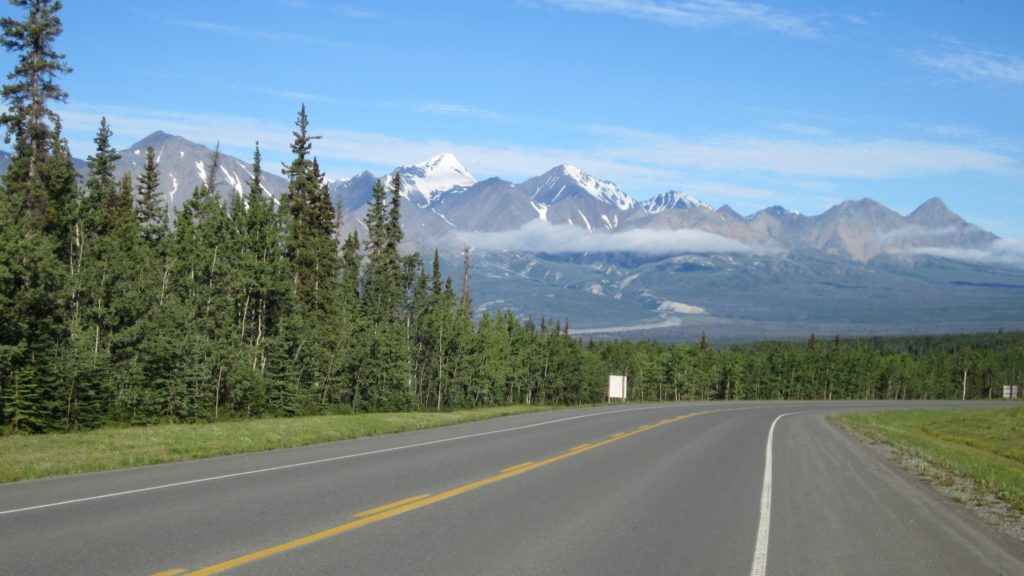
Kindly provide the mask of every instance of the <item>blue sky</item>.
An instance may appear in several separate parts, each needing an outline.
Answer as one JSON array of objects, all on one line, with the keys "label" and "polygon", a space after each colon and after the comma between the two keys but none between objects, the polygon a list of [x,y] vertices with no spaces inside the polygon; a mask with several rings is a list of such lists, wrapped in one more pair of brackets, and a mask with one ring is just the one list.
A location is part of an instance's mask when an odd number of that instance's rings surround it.
[{"label": "blue sky", "polygon": [[[160,129],[248,158],[257,139],[268,162],[285,161],[294,115],[305,101],[314,133],[324,136],[313,149],[332,179],[366,169],[379,173],[444,152],[454,152],[478,179],[497,176],[517,182],[561,163],[572,163],[599,178],[611,180],[640,200],[670,189],[682,190],[716,206],[727,203],[745,215],[774,204],[816,215],[840,200],[873,197],[904,214],[935,195],[969,220],[1004,237],[1024,240],[1024,2],[939,0],[886,2],[679,0],[474,0],[422,2],[295,0],[129,2],[69,0],[62,12],[65,31],[58,44],[76,71],[61,81],[71,97],[60,109],[74,154],[86,157],[101,114],[110,120],[118,147],[125,147]],[[14,58],[2,53],[0,66],[10,70]],[[21,15],[5,3],[0,15]]]}]

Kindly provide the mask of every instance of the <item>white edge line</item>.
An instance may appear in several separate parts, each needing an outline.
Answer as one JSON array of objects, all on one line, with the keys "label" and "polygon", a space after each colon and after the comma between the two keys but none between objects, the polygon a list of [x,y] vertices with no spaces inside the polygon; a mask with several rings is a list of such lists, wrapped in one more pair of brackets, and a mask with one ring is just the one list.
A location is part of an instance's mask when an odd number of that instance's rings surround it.
[{"label": "white edge line", "polygon": [[490,431],[376,450],[278,466],[190,480],[80,498],[8,510],[0,511],[0,516],[55,507],[147,492],[195,484],[221,480],[294,468],[409,449],[478,437],[521,430],[596,416],[669,407],[667,406],[648,406],[591,413],[510,428]]},{"label": "white edge line", "polygon": [[773,438],[776,425],[783,417],[805,413],[805,411],[782,414],[775,418],[770,426],[766,442],[765,457],[765,465],[761,498],[760,503],[760,516],[752,565],[750,572],[751,576],[765,576],[768,548],[770,524],[772,488],[772,470],[773,466],[772,455]]}]

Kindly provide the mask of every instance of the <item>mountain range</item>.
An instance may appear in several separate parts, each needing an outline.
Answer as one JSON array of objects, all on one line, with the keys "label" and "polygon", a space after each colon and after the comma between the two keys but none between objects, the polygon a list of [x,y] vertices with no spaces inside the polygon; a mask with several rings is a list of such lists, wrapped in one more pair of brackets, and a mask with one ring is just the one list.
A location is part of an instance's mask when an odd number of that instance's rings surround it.
[{"label": "mountain range", "polygon": [[[1004,241],[953,213],[940,198],[933,198],[904,216],[871,199],[845,201],[813,217],[775,205],[745,217],[726,205],[716,209],[684,193],[672,190],[640,202],[613,183],[596,178],[566,163],[517,184],[494,177],[478,181],[452,154],[443,153],[419,164],[395,168],[402,179],[404,250],[425,253],[440,247],[449,272],[457,277],[458,253],[465,246],[473,249],[472,288],[478,310],[511,309],[522,316],[569,318],[577,333],[631,335],[683,340],[705,331],[721,339],[805,336],[811,332],[857,334],[941,332],[1024,328],[1024,269],[978,256]],[[161,187],[171,211],[182,204],[194,188],[207,181],[212,150],[181,137],[157,131],[122,152],[118,169],[140,173],[148,145],[155,149],[161,173]],[[365,172],[327,183],[333,200],[343,208],[345,232],[355,231],[365,238],[365,214],[378,176]],[[252,164],[222,153],[214,184],[223,197],[247,193]],[[285,179],[265,168],[264,193],[277,198],[288,188]],[[960,253],[975,258],[949,258]]]}]

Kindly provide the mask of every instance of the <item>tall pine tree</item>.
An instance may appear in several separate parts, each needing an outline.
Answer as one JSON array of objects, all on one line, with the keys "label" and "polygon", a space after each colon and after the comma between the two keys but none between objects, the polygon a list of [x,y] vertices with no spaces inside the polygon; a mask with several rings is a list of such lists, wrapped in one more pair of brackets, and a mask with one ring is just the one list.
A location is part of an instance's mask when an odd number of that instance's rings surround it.
[{"label": "tall pine tree", "polygon": [[65,296],[66,269],[61,264],[61,236],[68,219],[70,184],[66,176],[66,158],[59,132],[59,119],[49,103],[65,101],[67,96],[57,83],[57,76],[71,72],[62,54],[57,53],[52,45],[63,29],[58,13],[62,4],[48,0],[13,0],[12,5],[28,10],[24,21],[8,17],[0,19],[0,45],[17,56],[17,63],[1,92],[8,109],[0,116],[8,144],[13,140],[13,155],[0,192],[0,296],[0,423],[19,431],[41,431],[59,427],[62,390],[58,366],[67,335]]},{"label": "tall pine tree", "polygon": [[168,209],[164,202],[163,195],[159,192],[160,174],[155,156],[154,150],[151,146],[146,149],[145,163],[142,171],[138,178],[136,205],[136,214],[141,227],[143,236],[151,246],[156,246],[168,232]]}]

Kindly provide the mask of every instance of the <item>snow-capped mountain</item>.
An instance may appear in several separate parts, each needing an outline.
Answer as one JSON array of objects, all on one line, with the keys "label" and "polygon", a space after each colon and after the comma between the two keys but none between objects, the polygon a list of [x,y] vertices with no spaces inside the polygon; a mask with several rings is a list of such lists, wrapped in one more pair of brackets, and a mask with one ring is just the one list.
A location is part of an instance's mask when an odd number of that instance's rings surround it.
[{"label": "snow-capped mountain", "polygon": [[685,193],[677,191],[670,191],[656,196],[639,204],[640,208],[644,211],[651,214],[656,214],[668,209],[689,208],[704,208],[708,210],[714,210],[711,206]]},{"label": "snow-capped mountain", "polygon": [[[153,147],[160,174],[160,190],[169,209],[179,208],[191,195],[194,189],[210,181],[208,170],[212,163],[213,150],[180,137],[157,131],[128,148],[120,151],[121,158],[117,166],[118,174],[128,170],[135,181],[144,168],[147,147]],[[217,193],[227,200],[233,195],[245,196],[249,191],[249,182],[252,177],[252,164],[222,153],[220,157],[218,169],[212,181]],[[263,193],[278,199],[287,189],[287,180],[263,168]]]},{"label": "snow-capped mountain", "polygon": [[575,197],[589,197],[623,211],[632,209],[637,202],[612,182],[599,180],[570,164],[562,164],[550,170],[541,176],[527,180],[520,185],[535,202],[551,205],[555,204],[558,200]]},{"label": "snow-capped mountain", "polygon": [[468,187],[476,183],[476,179],[472,175],[459,161],[452,153],[442,153],[424,162],[410,166],[399,167],[398,171],[402,180],[402,195],[422,207],[429,206],[440,194],[457,186]]},{"label": "snow-capped mountain", "polygon": [[616,229],[624,218],[636,207],[636,201],[613,183],[597,179],[583,172],[577,166],[562,164],[541,175],[523,182],[517,187],[529,197],[540,218],[556,224],[567,224],[581,227],[591,231]]}]

